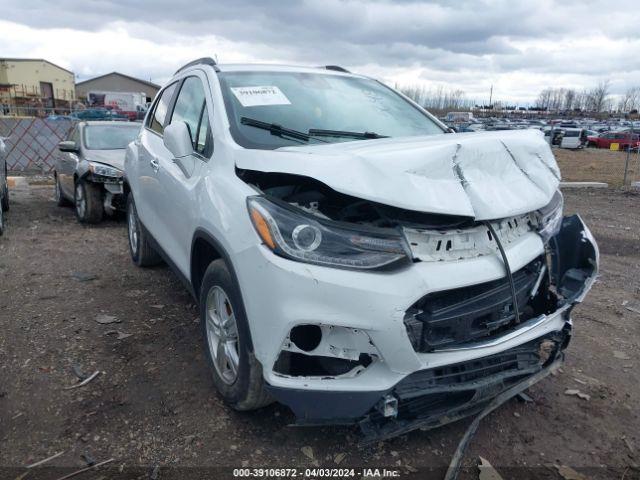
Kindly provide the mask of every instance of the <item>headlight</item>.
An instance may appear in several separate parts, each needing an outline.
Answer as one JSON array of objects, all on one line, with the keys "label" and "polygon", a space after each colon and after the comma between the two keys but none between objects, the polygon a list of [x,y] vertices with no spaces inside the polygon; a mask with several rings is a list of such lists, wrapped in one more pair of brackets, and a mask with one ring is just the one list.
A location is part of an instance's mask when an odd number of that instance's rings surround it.
[{"label": "headlight", "polygon": [[537,230],[546,245],[549,239],[556,235],[560,229],[562,223],[563,213],[563,197],[561,192],[558,189],[549,203],[544,207],[535,212],[535,216],[537,220]]},{"label": "headlight", "polygon": [[284,204],[277,203],[261,196],[248,197],[247,203],[250,216],[256,230],[265,245],[278,255],[297,261],[335,267],[359,269],[374,269],[388,266],[397,262],[406,261],[410,258],[409,250],[403,235],[393,230],[362,227],[357,228],[337,222],[314,218]]},{"label": "headlight", "polygon": [[91,172],[95,175],[107,177],[113,177],[118,178],[123,176],[123,172],[116,168],[102,164],[93,162],[89,162],[89,168]]}]

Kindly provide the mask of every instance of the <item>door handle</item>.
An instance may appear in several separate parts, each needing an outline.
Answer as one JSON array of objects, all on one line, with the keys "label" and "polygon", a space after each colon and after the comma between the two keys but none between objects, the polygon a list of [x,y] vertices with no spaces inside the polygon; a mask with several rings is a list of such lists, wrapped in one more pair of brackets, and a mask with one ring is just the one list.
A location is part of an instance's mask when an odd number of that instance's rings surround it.
[{"label": "door handle", "polygon": [[150,161],[151,168],[155,171],[153,172],[158,172],[160,165],[158,159],[154,157]]}]

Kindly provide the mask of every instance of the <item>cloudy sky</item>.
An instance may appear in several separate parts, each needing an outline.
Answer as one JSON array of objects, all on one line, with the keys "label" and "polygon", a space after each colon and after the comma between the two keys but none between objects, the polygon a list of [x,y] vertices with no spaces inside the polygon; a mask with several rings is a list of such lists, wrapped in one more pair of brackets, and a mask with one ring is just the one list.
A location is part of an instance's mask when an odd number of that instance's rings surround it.
[{"label": "cloudy sky", "polygon": [[79,81],[115,70],[162,84],[181,65],[197,57],[216,56],[221,63],[248,62],[300,64],[309,65],[338,64],[357,72],[372,75],[391,84],[437,86],[463,90],[471,100],[487,102],[491,84],[494,88],[494,99],[519,103],[533,102],[543,87],[589,88],[600,81],[610,80],[612,94],[621,93],[631,86],[640,85],[640,10],[635,0],[600,1],[596,0],[487,0],[483,1],[351,0],[158,0],[3,0],[0,24],[0,57],[41,57],[74,71]]}]

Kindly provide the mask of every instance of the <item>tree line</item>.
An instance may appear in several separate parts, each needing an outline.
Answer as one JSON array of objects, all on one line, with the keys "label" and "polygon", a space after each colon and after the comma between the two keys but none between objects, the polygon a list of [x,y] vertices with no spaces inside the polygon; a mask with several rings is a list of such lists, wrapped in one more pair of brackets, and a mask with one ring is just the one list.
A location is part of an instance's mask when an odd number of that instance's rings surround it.
[{"label": "tree line", "polygon": [[[616,111],[622,113],[637,113],[640,109],[640,87],[631,87],[622,95],[613,96],[610,92],[610,81],[604,81],[589,89],[557,88],[545,88],[539,94],[534,104],[527,110],[537,110],[558,112],[567,111],[596,112],[595,113]],[[475,108],[483,108],[474,101],[468,98],[463,90],[446,88],[442,86],[428,87],[421,85],[395,85],[396,89],[427,109],[436,110],[467,110]],[[489,107],[497,110],[502,108],[514,109],[517,107],[509,107],[495,100]]]},{"label": "tree line", "polygon": [[395,88],[414,101],[425,108],[431,110],[467,110],[474,107],[474,102],[467,98],[464,91],[457,89],[448,89],[442,86],[432,87],[427,87],[420,85],[410,85],[400,86],[396,84]]}]

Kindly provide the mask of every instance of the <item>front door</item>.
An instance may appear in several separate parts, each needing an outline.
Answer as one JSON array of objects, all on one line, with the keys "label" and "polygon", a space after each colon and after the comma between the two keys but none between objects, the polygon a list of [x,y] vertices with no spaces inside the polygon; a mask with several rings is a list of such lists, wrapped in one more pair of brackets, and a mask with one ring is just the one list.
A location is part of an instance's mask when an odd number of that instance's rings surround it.
[{"label": "front door", "polygon": [[188,127],[193,148],[193,155],[176,159],[166,148],[158,156],[159,167],[157,175],[160,185],[155,198],[156,208],[163,213],[159,219],[160,236],[163,242],[162,246],[171,256],[175,264],[188,279],[190,270],[190,253],[192,236],[195,228],[197,205],[197,187],[200,181],[202,172],[206,167],[205,163],[211,155],[212,143],[209,122],[209,110],[205,94],[206,76],[195,74],[184,79],[180,87],[168,124],[176,122],[185,122]]}]

